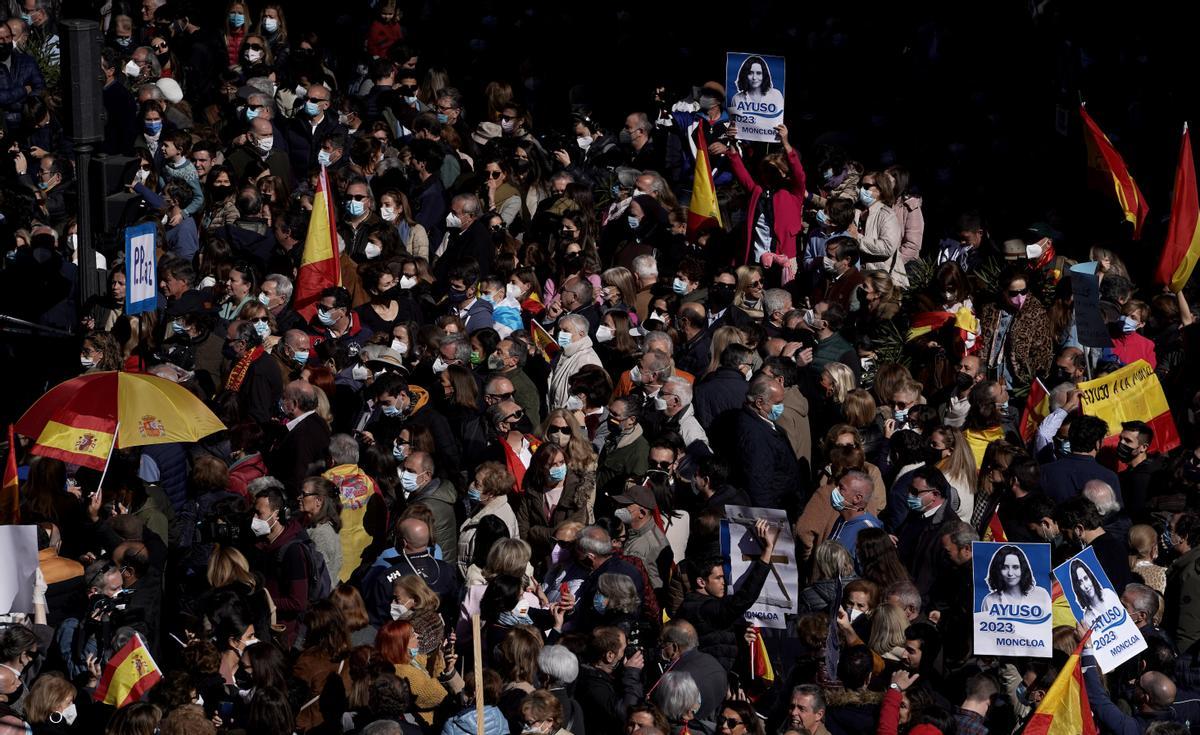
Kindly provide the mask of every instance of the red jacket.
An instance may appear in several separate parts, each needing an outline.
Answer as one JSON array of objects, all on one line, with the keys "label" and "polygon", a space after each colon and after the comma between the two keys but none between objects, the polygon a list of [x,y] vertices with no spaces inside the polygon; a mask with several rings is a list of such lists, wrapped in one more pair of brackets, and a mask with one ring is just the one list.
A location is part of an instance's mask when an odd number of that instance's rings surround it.
[{"label": "red jacket", "polygon": [[254,480],[269,474],[261,454],[257,453],[243,458],[229,468],[229,479],[228,486],[230,491],[242,495],[253,503],[254,499],[249,497],[247,490],[248,484]]},{"label": "red jacket", "polygon": [[[793,149],[787,155],[791,176],[791,188],[777,191],[773,194],[773,232],[775,244],[772,250],[789,258],[797,258],[797,242],[803,230],[803,207],[806,196],[806,176],[797,152]],[[750,192],[746,229],[746,247],[743,263],[749,262],[752,253],[754,222],[754,214],[763,189],[753,178],[736,152],[730,149],[729,159],[738,182]]]},{"label": "red jacket", "polygon": [[365,45],[366,50],[372,57],[381,58],[387,57],[389,48],[403,38],[401,24],[397,22],[385,23],[375,19],[369,27]]}]

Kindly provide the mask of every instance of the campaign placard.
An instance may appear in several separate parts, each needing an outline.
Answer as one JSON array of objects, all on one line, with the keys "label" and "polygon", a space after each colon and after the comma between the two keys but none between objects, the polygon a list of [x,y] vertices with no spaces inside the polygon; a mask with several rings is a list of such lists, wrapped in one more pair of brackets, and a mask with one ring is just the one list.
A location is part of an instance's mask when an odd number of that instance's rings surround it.
[{"label": "campaign placard", "polygon": [[778,142],[779,138],[774,128],[784,122],[784,92],[786,76],[786,57],[730,52],[727,56],[726,84],[727,108],[730,118],[737,126],[738,140],[747,141]]},{"label": "campaign placard", "polygon": [[125,314],[132,315],[157,309],[158,291],[156,264],[156,227],[154,223],[144,223],[125,229],[126,257],[126,293]]},{"label": "campaign placard", "polygon": [[1088,548],[1053,570],[1062,587],[1064,595],[1075,617],[1093,631],[1087,648],[1094,656],[1102,672],[1108,673],[1147,648],[1145,640],[1125,609],[1118,594],[1098,561],[1093,549]]},{"label": "campaign placard", "polygon": [[1050,545],[1041,543],[1021,543],[974,542],[972,546],[974,591],[973,638],[975,655],[1025,656],[1047,658],[1052,656],[1053,628],[1051,618],[1050,570],[1051,566]]},{"label": "campaign placard", "polygon": [[753,530],[757,519],[765,519],[779,526],[781,530],[769,567],[770,572],[758,598],[744,615],[746,621],[760,627],[782,629],[788,626],[784,615],[797,613],[798,607],[798,574],[792,528],[784,510],[726,505],[726,520],[722,521],[722,553],[730,559],[728,578],[731,590],[739,590],[754,560],[760,558],[762,548]]}]

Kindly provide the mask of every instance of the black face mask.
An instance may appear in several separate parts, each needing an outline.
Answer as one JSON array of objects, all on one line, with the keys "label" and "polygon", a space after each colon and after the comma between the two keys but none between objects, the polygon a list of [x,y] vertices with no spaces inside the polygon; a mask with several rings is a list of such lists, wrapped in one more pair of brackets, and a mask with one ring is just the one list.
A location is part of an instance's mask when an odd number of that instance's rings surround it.
[{"label": "black face mask", "polygon": [[13,48],[13,43],[0,43],[0,62],[6,62],[12,54]]},{"label": "black face mask", "polygon": [[1121,462],[1128,463],[1134,458],[1134,448],[1122,443],[1117,445],[1116,450],[1116,455]]},{"label": "black face mask", "polygon": [[248,690],[254,687],[254,683],[250,674],[247,674],[243,669],[239,668],[234,675],[235,683],[238,689],[243,690]]},{"label": "black face mask", "polygon": [[956,374],[955,381],[955,386],[958,391],[965,391],[974,385],[974,377],[966,373],[960,372]]},{"label": "black face mask", "polygon": [[925,459],[926,463],[932,466],[936,465],[943,459],[942,450],[930,447],[926,449]]},{"label": "black face mask", "polygon": [[235,352],[233,347],[229,344],[225,344],[222,348],[222,354],[228,359],[232,361],[237,361],[240,356]]},{"label": "black face mask", "polygon": [[570,270],[576,270],[581,266],[582,259],[581,255],[577,253],[569,254],[564,257],[564,267]]},{"label": "black face mask", "polygon": [[534,428],[531,420],[528,415],[524,415],[519,419],[518,419],[513,427],[513,429],[523,434],[529,434],[533,432]]},{"label": "black face mask", "polygon": [[711,312],[714,313],[722,311],[732,304],[734,296],[735,290],[734,286],[727,284],[716,284],[711,286],[708,292],[708,304]]},{"label": "black face mask", "polygon": [[215,185],[209,188],[213,197],[218,200],[223,200],[233,193],[233,185]]},{"label": "black face mask", "polygon": [[468,294],[466,291],[462,291],[450,290],[448,294],[448,299],[451,303],[460,304],[467,300]]}]

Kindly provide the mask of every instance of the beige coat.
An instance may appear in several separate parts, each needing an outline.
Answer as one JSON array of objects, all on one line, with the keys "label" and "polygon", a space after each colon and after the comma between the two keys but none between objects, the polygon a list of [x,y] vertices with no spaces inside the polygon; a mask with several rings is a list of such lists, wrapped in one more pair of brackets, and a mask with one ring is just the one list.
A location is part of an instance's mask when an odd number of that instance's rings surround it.
[{"label": "beige coat", "polygon": [[881,270],[889,274],[897,287],[907,289],[908,281],[904,260],[900,256],[900,249],[903,235],[901,226],[892,209],[877,200],[867,210],[865,220],[859,226],[859,244],[862,261],[861,270],[865,272]]},{"label": "beige coat", "polygon": [[785,390],[784,403],[784,412],[776,424],[784,429],[797,459],[803,459],[806,463],[811,464],[812,446],[808,402],[797,386],[793,386]]}]

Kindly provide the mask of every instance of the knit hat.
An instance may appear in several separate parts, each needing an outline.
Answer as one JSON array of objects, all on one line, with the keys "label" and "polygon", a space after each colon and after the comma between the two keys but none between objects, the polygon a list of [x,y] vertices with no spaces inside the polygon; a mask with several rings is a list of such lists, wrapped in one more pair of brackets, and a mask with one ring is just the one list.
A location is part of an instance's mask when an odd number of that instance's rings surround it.
[{"label": "knit hat", "polygon": [[484,121],[479,123],[476,129],[471,135],[472,140],[481,146],[486,145],[490,140],[498,138],[502,135],[502,129],[500,125],[496,123]]},{"label": "knit hat", "polygon": [[166,100],[172,104],[177,104],[183,100],[183,92],[178,82],[170,78],[160,78],[155,84],[163,94]]}]

